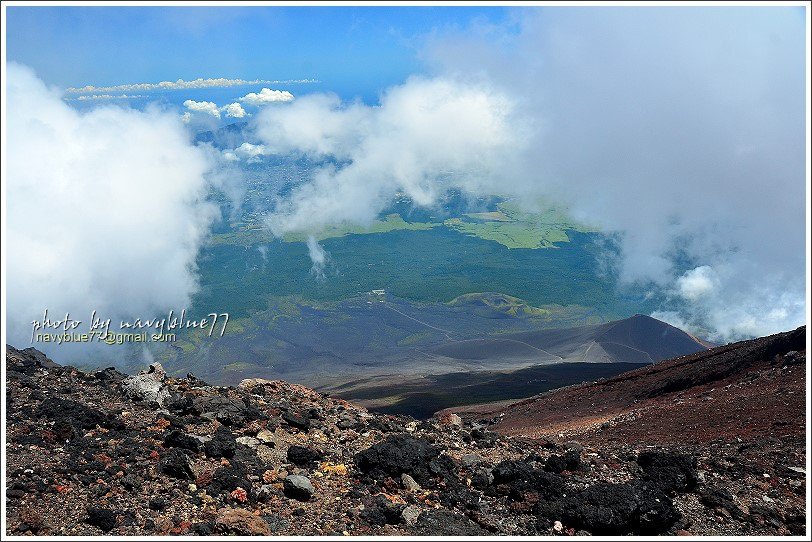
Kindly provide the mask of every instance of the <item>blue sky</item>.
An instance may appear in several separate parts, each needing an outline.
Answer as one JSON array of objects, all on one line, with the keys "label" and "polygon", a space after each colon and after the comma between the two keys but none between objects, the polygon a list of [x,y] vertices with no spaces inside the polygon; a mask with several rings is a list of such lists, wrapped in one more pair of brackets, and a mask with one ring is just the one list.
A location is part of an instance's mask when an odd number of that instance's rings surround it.
[{"label": "blue sky", "polygon": [[7,59],[29,65],[48,84],[64,87],[92,84],[96,86],[213,77],[252,79],[293,79],[314,78],[323,82],[322,87],[336,92],[346,98],[357,96],[372,101],[383,88],[403,81],[409,74],[421,71],[419,53],[424,40],[434,32],[446,32],[465,28],[473,21],[501,23],[510,15],[505,9],[469,7],[450,8],[312,7],[290,8],[256,7],[235,8],[203,7],[192,8],[62,7],[9,7],[7,13]]}]

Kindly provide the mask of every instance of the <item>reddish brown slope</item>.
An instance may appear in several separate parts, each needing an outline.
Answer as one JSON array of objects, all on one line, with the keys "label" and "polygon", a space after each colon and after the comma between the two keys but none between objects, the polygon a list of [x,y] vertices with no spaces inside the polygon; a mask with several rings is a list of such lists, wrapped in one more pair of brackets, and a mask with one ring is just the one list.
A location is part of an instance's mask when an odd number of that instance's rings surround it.
[{"label": "reddish brown slope", "polygon": [[505,434],[539,438],[566,438],[595,443],[674,444],[699,443],[721,438],[746,439],[803,435],[805,428],[805,326],[793,331],[724,346],[639,369],[602,381],[560,389],[506,406],[484,405],[454,409],[459,414],[470,417],[502,417],[493,428]]}]

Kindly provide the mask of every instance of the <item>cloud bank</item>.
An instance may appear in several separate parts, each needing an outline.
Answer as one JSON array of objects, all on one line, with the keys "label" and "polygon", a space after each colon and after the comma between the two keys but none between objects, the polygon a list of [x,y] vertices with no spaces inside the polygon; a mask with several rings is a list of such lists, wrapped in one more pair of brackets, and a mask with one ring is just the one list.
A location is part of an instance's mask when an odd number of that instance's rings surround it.
[{"label": "cloud bank", "polygon": [[370,223],[398,191],[404,193],[420,205],[431,205],[448,188],[459,186],[477,192],[496,190],[521,146],[520,121],[511,122],[513,107],[509,99],[481,85],[468,85],[449,79],[413,78],[403,85],[389,89],[384,95],[379,106],[369,106],[358,103],[342,104],[335,95],[306,95],[289,106],[261,110],[256,121],[256,133],[262,142],[266,153],[300,153],[316,159],[331,156],[347,165],[341,167],[327,166],[317,170],[312,180],[294,190],[290,197],[278,202],[277,211],[269,217],[268,223],[275,234],[281,235],[288,231],[305,231],[347,220],[360,223]]},{"label": "cloud bank", "polygon": [[75,98],[65,98],[68,100],[88,101],[93,100],[106,100],[127,99],[131,99],[146,98],[146,95],[133,95],[121,94],[117,95],[103,94],[94,94],[90,95],[82,95]]},{"label": "cloud bank", "polygon": [[196,287],[195,257],[218,210],[206,201],[209,184],[206,178],[212,164],[206,151],[192,145],[187,131],[176,115],[152,109],[138,111],[109,105],[81,113],[66,105],[58,93],[49,89],[27,68],[10,62],[7,72],[8,130],[10,134],[6,156],[7,224],[8,337],[11,343],[21,347],[31,344],[31,321],[41,317],[46,308],[56,319],[67,313],[86,322],[92,310],[114,319],[150,316],[165,310],[186,308]]},{"label": "cloud bank", "polygon": [[[223,114],[229,118],[242,118],[250,116],[239,102],[244,102],[247,106],[260,107],[273,103],[286,103],[294,100],[294,96],[288,91],[281,91],[264,88],[258,93],[250,93],[234,102],[221,107],[210,101],[197,101],[190,99],[185,100],[183,104],[187,110],[181,118],[186,123],[191,122],[196,114],[212,117],[219,120]],[[87,99],[84,95],[76,99]]]},{"label": "cloud bank", "polygon": [[281,201],[267,222],[275,233],[313,230],[329,222],[369,222],[397,192],[403,192],[420,205],[432,205],[446,188],[460,187],[470,192],[550,196],[568,203],[576,217],[619,235],[622,253],[617,265],[623,283],[667,292],[668,301],[658,315],[719,340],[776,332],[805,322],[805,46],[803,10],[792,8],[736,8],[634,8],[521,10],[506,28],[480,25],[457,35],[433,36],[424,54],[434,76],[412,79],[385,92],[378,107],[342,102],[330,95],[303,96],[286,106],[262,110],[256,117],[256,132],[268,152],[334,157],[339,165],[319,169],[310,181]]},{"label": "cloud bank", "polygon": [[70,87],[65,90],[69,93],[98,93],[144,91],[167,90],[181,90],[211,88],[224,88],[236,86],[241,86],[265,84],[307,84],[320,83],[315,79],[267,80],[256,79],[251,80],[220,78],[198,78],[193,80],[187,81],[180,79],[176,81],[164,81],[157,83],[142,83],[124,84],[112,86],[98,86],[88,85],[81,87]]}]

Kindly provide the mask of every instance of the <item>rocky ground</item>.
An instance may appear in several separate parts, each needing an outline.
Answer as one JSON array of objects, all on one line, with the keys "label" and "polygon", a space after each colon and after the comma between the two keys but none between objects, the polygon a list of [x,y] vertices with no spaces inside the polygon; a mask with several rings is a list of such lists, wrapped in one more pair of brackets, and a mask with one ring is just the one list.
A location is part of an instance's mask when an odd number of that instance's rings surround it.
[{"label": "rocky ground", "polygon": [[447,412],[427,421],[372,413],[346,402],[325,397],[309,389],[279,381],[247,380],[232,388],[211,386],[191,375],[182,379],[168,378],[157,364],[140,375],[128,376],[111,369],[90,373],[56,365],[32,348],[22,351],[7,347],[7,462],[5,475],[7,534],[68,535],[293,535],[434,535],[803,534],[805,522],[805,443],[799,440],[777,439],[768,443],[770,457],[760,442],[724,439],[699,446],[575,442],[564,434],[532,439],[495,433],[500,417],[465,418]]}]

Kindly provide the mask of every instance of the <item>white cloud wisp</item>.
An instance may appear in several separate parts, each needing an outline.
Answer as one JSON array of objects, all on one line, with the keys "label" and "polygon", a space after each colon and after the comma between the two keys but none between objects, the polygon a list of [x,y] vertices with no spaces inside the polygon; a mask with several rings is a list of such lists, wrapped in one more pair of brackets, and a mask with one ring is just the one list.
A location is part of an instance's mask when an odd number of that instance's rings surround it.
[{"label": "white cloud wisp", "polygon": [[[59,94],[49,89],[27,68],[11,62],[7,70],[8,129],[7,178],[7,233],[8,334],[10,342],[22,348],[31,344],[31,320],[41,318],[46,307],[54,317],[71,316],[86,322],[93,310],[112,319],[148,317],[160,312],[185,308],[197,286],[195,267],[197,252],[218,212],[206,199],[211,162],[205,150],[195,147],[177,115],[152,109],[140,111],[109,105],[81,113],[66,105]],[[48,346],[37,343],[36,347],[49,351]]]}]

